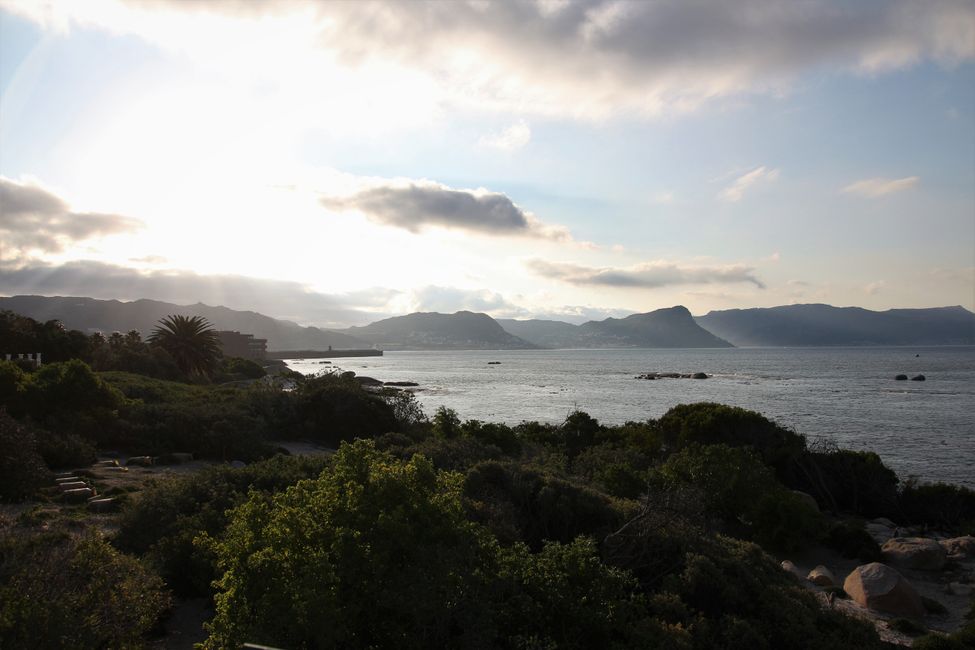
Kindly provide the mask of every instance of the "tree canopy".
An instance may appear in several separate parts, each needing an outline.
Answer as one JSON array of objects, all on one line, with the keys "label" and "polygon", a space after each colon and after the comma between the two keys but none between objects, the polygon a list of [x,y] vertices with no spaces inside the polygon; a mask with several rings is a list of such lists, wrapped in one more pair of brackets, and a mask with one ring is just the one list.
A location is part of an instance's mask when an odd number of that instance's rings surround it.
[{"label": "tree canopy", "polygon": [[151,345],[160,347],[168,352],[182,371],[189,375],[209,376],[221,354],[220,344],[213,326],[204,317],[194,316],[190,317],[176,314],[160,319],[159,324],[147,339]]}]

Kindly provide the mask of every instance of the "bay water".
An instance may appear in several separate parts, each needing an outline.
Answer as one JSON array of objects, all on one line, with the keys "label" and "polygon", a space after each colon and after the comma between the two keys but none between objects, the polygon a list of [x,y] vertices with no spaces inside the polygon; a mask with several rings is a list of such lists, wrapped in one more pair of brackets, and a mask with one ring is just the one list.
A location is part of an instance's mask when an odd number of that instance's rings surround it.
[{"label": "bay water", "polygon": [[[461,418],[514,424],[532,420],[559,424],[573,410],[583,410],[607,425],[658,417],[677,404],[710,401],[752,409],[814,440],[830,440],[844,448],[875,451],[902,479],[912,475],[926,481],[941,481],[975,487],[975,347],[654,349],[471,351],[388,351],[381,357],[339,358],[326,365],[319,360],[288,360],[290,368],[306,374],[345,369],[383,381],[416,381],[415,395],[429,416],[441,405],[454,409]],[[636,375],[653,372],[706,373],[709,379],[635,379]],[[926,381],[894,381],[897,374],[925,375]]]}]

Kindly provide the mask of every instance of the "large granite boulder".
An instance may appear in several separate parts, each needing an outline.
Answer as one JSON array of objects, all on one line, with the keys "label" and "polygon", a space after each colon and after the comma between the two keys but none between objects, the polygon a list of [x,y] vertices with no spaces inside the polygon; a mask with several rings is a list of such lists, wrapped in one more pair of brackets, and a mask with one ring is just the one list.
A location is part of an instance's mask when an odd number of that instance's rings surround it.
[{"label": "large granite boulder", "polygon": [[877,611],[893,615],[919,619],[925,615],[925,609],[920,597],[908,581],[894,569],[884,564],[877,562],[859,566],[848,575],[843,584],[844,591],[858,604]]},{"label": "large granite boulder", "polygon": [[947,558],[946,550],[936,541],[928,538],[912,537],[894,537],[883,544],[881,551],[885,559],[890,563],[903,568],[931,571],[941,570],[944,566]]},{"label": "large granite boulder", "polygon": [[941,540],[940,544],[950,558],[954,558],[975,557],[975,536],[965,536]]}]

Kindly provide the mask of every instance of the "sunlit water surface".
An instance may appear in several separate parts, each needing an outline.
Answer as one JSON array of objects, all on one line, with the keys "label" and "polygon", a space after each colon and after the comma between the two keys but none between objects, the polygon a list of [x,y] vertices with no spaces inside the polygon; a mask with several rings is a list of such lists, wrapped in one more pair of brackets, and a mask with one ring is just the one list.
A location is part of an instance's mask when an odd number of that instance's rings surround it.
[{"label": "sunlit water surface", "polygon": [[[386,352],[383,357],[333,359],[330,366],[317,360],[292,360],[288,365],[302,373],[317,373],[332,366],[385,381],[414,381],[420,384],[415,394],[429,415],[441,404],[456,410],[461,418],[516,423],[526,420],[561,422],[572,410],[581,409],[607,424],[658,417],[677,403],[712,401],[753,409],[813,439],[829,439],[846,448],[876,451],[899,475],[975,486],[975,347],[903,348],[776,348],[490,351],[432,351]],[[700,372],[710,375],[706,380],[683,379],[637,380],[634,375],[650,372]],[[893,380],[897,374],[925,374],[925,382]]]}]

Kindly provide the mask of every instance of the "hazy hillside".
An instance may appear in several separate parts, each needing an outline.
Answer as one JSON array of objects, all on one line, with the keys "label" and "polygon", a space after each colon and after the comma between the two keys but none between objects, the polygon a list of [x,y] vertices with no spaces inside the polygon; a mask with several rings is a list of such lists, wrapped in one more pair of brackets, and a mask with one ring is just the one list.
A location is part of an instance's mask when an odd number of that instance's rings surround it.
[{"label": "hazy hillside", "polygon": [[290,321],[279,320],[254,312],[198,304],[185,306],[145,299],[128,302],[77,297],[14,296],[0,299],[0,309],[8,310],[42,321],[57,319],[62,321],[66,327],[87,332],[100,331],[104,332],[138,330],[145,335],[151,332],[161,318],[171,314],[206,317],[218,330],[236,330],[267,339],[269,350],[290,349],[327,349],[329,345],[336,349],[363,348],[370,347],[370,343],[345,334],[313,327],[304,327]]},{"label": "hazy hillside", "polygon": [[822,304],[806,304],[767,308],[715,311],[696,319],[703,327],[739,346],[797,346],[928,345],[975,344],[975,314],[959,306],[923,309],[895,309],[879,312],[856,307],[840,308]]},{"label": "hazy hillside", "polygon": [[590,321],[578,326],[558,321],[534,320],[522,321],[507,319],[497,321],[510,332],[540,346],[555,348],[609,348],[632,347],[665,348],[688,347],[732,347],[728,342],[715,336],[698,325],[685,307],[678,306],[632,315],[622,319],[610,318],[600,321]]},{"label": "hazy hillside", "polygon": [[361,327],[353,327],[343,331],[353,336],[375,342],[385,349],[532,349],[538,346],[507,332],[493,319],[485,314],[461,311],[453,314],[429,313],[417,313],[386,319]]},{"label": "hazy hillside", "polygon": [[635,314],[622,319],[610,318],[601,321],[591,321],[579,326],[584,341],[590,342],[587,347],[654,347],[669,348],[692,347],[733,347],[729,342],[718,337],[698,325],[685,307],[677,306],[645,313]]},{"label": "hazy hillside", "polygon": [[580,347],[582,343],[579,330],[579,326],[562,321],[548,320],[537,320],[495,319],[508,332],[541,347],[555,349]]}]

